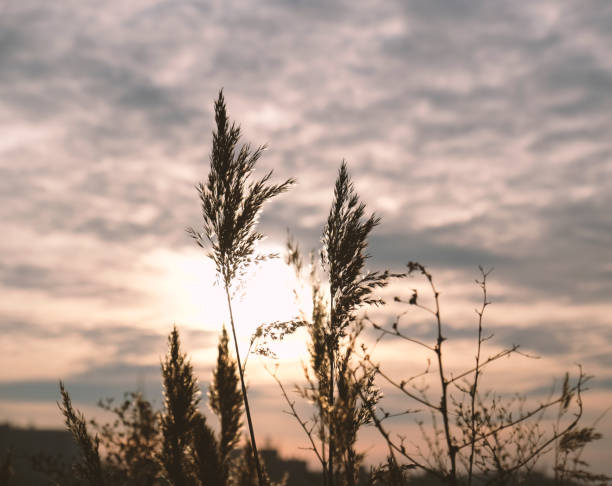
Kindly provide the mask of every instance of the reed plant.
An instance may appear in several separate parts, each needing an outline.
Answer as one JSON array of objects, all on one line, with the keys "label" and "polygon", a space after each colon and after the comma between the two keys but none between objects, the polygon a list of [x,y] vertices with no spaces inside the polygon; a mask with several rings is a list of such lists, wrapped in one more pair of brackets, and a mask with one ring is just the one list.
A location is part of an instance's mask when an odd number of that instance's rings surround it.
[{"label": "reed plant", "polygon": [[237,378],[238,374],[236,361],[232,360],[229,354],[229,342],[227,330],[223,327],[218,346],[217,364],[213,374],[213,379],[208,392],[209,405],[220,421],[219,458],[223,467],[223,473],[225,484],[229,479],[231,458],[238,445],[240,438],[242,423],[243,401]]},{"label": "reed plant", "polygon": [[279,184],[270,184],[271,171],[258,180],[250,181],[257,162],[266,147],[264,145],[252,150],[248,144],[237,148],[241,137],[240,127],[229,120],[222,90],[220,92],[215,107],[216,130],[213,134],[212,149],[210,159],[210,170],[206,184],[200,182],[197,187],[201,203],[203,222],[203,232],[188,227],[188,232],[201,248],[210,248],[208,255],[215,263],[217,274],[224,287],[238,366],[242,393],[259,485],[264,486],[265,480],[259,459],[254,430],[237,338],[232,306],[232,287],[243,278],[249,266],[261,262],[271,256],[256,253],[256,245],[264,236],[256,230],[258,216],[265,202],[284,192],[295,182],[291,178]]},{"label": "reed plant", "polygon": [[[385,271],[367,271],[364,266],[368,258],[367,241],[370,234],[381,220],[373,214],[368,216],[351,180],[346,163],[342,161],[334,187],[334,197],[323,232],[320,260],[311,257],[310,283],[312,288],[313,310],[309,319],[305,317],[310,335],[310,367],[304,366],[306,386],[298,386],[297,390],[303,399],[316,405],[312,418],[306,419],[300,416],[295,405],[278,376],[274,376],[290,409],[289,413],[294,416],[308,437],[311,449],[321,464],[325,486],[355,486],[358,482],[363,456],[356,449],[358,430],[369,422],[370,408],[374,407],[380,396],[370,371],[359,374],[360,369],[355,363],[355,350],[363,327],[357,317],[359,310],[372,305],[383,305],[384,301],[375,295],[376,290],[386,286],[390,278],[403,276]],[[289,239],[287,263],[293,265],[300,277],[304,266],[298,245]],[[328,287],[327,292],[316,269],[319,261]]]},{"label": "reed plant", "polygon": [[[583,412],[582,394],[589,378],[580,369],[574,382],[566,375],[561,391],[530,408],[520,394],[509,399],[495,392],[483,391],[481,378],[486,368],[502,358],[516,354],[528,357],[515,345],[485,356],[485,344],[494,336],[483,328],[485,312],[489,304],[487,282],[490,272],[480,267],[480,279],[475,280],[482,293],[481,306],[475,310],[477,317],[474,366],[449,374],[444,344],[447,340],[440,302],[440,294],[428,269],[417,262],[409,262],[405,273],[361,273],[365,259],[366,237],[378,221],[372,216],[361,225],[356,222],[364,216],[364,207],[358,201],[343,163],[337,180],[334,201],[324,232],[322,258],[329,277],[330,294],[326,295],[316,271],[316,260],[311,256],[310,282],[314,309],[308,323],[310,364],[304,367],[306,385],[296,386],[296,393],[314,406],[313,416],[305,418],[298,411],[299,407],[277,375],[273,374],[292,415],[305,433],[324,474],[324,485],[353,486],[358,479],[355,466],[362,459],[354,448],[360,426],[371,424],[378,430],[388,450],[388,460],[371,471],[369,485],[412,485],[413,472],[420,472],[438,483],[454,486],[480,484],[500,485],[528,484],[530,478],[540,477],[533,471],[553,447],[556,451],[555,474],[557,484],[607,484],[608,476],[590,473],[580,456],[585,446],[601,437],[593,427],[579,427]],[[409,312],[404,312],[387,326],[379,325],[366,314],[361,317],[354,312],[365,304],[383,304],[371,294],[374,289],[385,286],[390,277],[408,277],[417,274],[424,278],[432,294],[433,307],[424,306],[416,290],[406,299],[395,297],[395,301],[424,312],[433,317],[434,343],[428,343],[411,336],[400,322]],[[365,324],[377,333],[376,344],[387,337],[420,347],[434,354],[435,369],[428,364],[424,372],[396,379],[386,372],[384,365],[374,359],[365,342],[357,343]],[[411,450],[408,444],[414,440],[386,426],[390,420],[422,411],[418,406],[432,414],[428,426],[423,419],[417,419],[424,445]],[[394,389],[411,402],[402,411],[388,411],[381,400],[383,387]],[[297,244],[291,238],[287,245],[287,261],[301,277],[305,266]],[[436,375],[440,394],[435,398],[429,397],[420,379]],[[557,424],[546,429],[546,414],[558,407]],[[353,253],[338,251],[344,241]]]},{"label": "reed plant", "polygon": [[[273,353],[266,342],[279,340],[303,326],[307,328],[309,360],[304,365],[305,383],[295,387],[298,398],[312,405],[310,418],[302,417],[299,405],[273,371],[273,376],[291,413],[305,434],[311,450],[320,464],[323,486],[405,486],[418,481],[455,486],[528,484],[542,458],[555,449],[555,485],[605,484],[610,478],[590,472],[581,455],[585,446],[601,437],[594,427],[580,426],[583,415],[582,393],[589,378],[580,369],[573,381],[567,374],[560,391],[530,408],[523,397],[509,399],[494,391],[482,391],[482,376],[486,369],[502,358],[522,353],[515,345],[487,355],[485,349],[493,334],[485,330],[484,315],[490,303],[487,288],[488,271],[482,270],[477,282],[483,297],[477,313],[474,362],[461,371],[449,372],[446,322],[442,316],[440,295],[431,272],[419,262],[408,262],[405,272],[367,271],[368,239],[381,219],[367,212],[356,191],[344,160],[337,173],[332,204],[322,231],[322,251],[310,255],[310,266],[306,265],[296,242],[288,241],[287,261],[312,289],[312,312],[292,321],[265,323],[257,328],[243,361],[240,356],[232,302],[250,267],[273,256],[258,253],[257,245],[264,236],[257,230],[257,218],[265,202],[287,190],[295,180],[271,184],[272,171],[254,181],[253,174],[265,147],[240,146],[241,128],[229,120],[222,90],[215,104],[215,119],[208,180],[197,185],[203,217],[203,230],[188,229],[189,234],[214,262],[218,282],[223,286],[236,357],[230,356],[228,334],[224,326],[220,332],[217,360],[208,394],[209,407],[219,420],[219,433],[213,432],[200,408],[200,389],[190,361],[182,350],[177,328],[168,336],[168,351],[161,365],[164,399],[163,409],[157,412],[141,394],[130,394],[116,407],[110,400],[100,405],[116,417],[112,424],[87,423],[84,416],[74,409],[68,392],[60,381],[60,409],[81,453],[71,478],[55,484],[163,486],[272,486],[257,449],[244,372],[250,351],[272,358]],[[376,294],[394,278],[423,278],[430,291],[432,305],[425,305],[417,291],[394,300],[409,309],[387,324],[376,323],[365,310],[386,303]],[[417,347],[432,355],[423,372],[408,370],[407,375],[395,378],[375,356],[375,347],[382,339]],[[377,430],[389,456],[381,465],[372,468],[367,481],[363,474],[364,453],[358,450],[359,432],[367,424]],[[404,436],[390,424],[392,419],[413,414],[417,410],[430,412],[430,420],[417,419],[424,445],[410,448],[417,438]],[[432,317],[433,342],[414,337],[403,321],[412,310]],[[387,410],[382,391],[387,387],[407,401],[400,411]],[[557,418],[552,428],[545,428],[546,413],[557,409]],[[243,411],[247,420],[248,438],[240,447]],[[432,396],[422,381],[431,377],[438,393]],[[373,345],[363,338],[364,330],[377,334]],[[8,476],[10,462],[4,460],[1,474]]]},{"label": "reed plant", "polygon": [[194,433],[195,425],[205,426],[205,422],[199,423],[198,405],[200,400],[199,395],[199,388],[193,373],[193,368],[186,355],[181,352],[178,332],[175,326],[168,339],[169,343],[169,351],[161,366],[164,392],[164,404],[165,412],[161,418],[161,428],[162,438],[159,458],[164,472],[164,477],[175,486],[190,486],[193,482],[191,468],[187,457],[190,453],[190,447],[194,439]]},{"label": "reed plant", "polygon": [[[340,341],[347,336],[347,330],[355,320],[355,312],[364,305],[377,305],[384,304],[382,300],[373,296],[373,291],[388,284],[389,272],[364,271],[364,263],[369,256],[366,252],[368,235],[381,220],[374,215],[365,216],[365,204],[360,201],[348,174],[346,163],[342,161],[334,189],[334,199],[323,232],[323,248],[321,252],[321,263],[327,274],[329,282],[329,316],[323,330],[329,370],[327,405],[329,410],[327,427],[329,440],[328,449],[328,486],[336,484],[334,464],[340,455],[354,456],[354,450],[348,445],[355,442],[352,438],[337,445],[336,439],[342,434],[343,430],[336,430],[335,412],[342,410],[341,405],[347,406],[346,389],[351,382],[348,372],[349,360],[352,347],[348,347],[344,357],[340,353]],[[337,390],[344,399],[338,406],[334,407]]]},{"label": "reed plant", "polygon": [[[224,327],[219,338],[217,362],[209,390],[209,405],[219,422],[219,431],[216,435],[200,409],[200,388],[188,356],[182,350],[178,331],[175,326],[168,337],[168,351],[161,364],[164,404],[162,411],[155,411],[151,403],[139,393],[128,393],[120,404],[114,406],[112,398],[99,402],[100,407],[114,416],[112,422],[100,423],[94,420],[87,422],[83,414],[74,409],[70,396],[64,385],[60,383],[62,401],[59,405],[80,452],[80,460],[68,471],[60,468],[48,458],[38,458],[38,469],[46,473],[53,483],[61,485],[78,484],[90,486],[235,486],[246,483],[247,468],[255,464],[254,456],[240,460],[239,447],[243,412],[237,361],[230,355],[227,334]],[[250,486],[256,486],[258,482],[251,469],[248,475],[251,479]],[[263,476],[267,486],[274,486],[263,469]],[[253,455],[249,445],[244,447],[242,455]],[[100,449],[106,451],[103,459]]]},{"label": "reed plant", "polygon": [[67,430],[72,434],[73,438],[77,445],[81,455],[80,461],[74,464],[73,471],[75,476],[84,481],[90,486],[105,486],[109,484],[107,475],[104,469],[100,455],[99,446],[100,442],[97,435],[92,436],[87,426],[87,423],[83,414],[74,409],[70,396],[64,386],[63,382],[60,381],[59,387],[62,400],[58,405],[64,417]]}]

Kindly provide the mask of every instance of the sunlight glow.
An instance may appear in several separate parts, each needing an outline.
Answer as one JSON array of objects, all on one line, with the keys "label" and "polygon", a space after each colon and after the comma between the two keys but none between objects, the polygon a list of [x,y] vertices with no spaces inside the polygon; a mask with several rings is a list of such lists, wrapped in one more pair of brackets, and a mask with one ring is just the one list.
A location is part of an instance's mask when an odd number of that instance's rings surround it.
[{"label": "sunlight glow", "polygon": [[[217,282],[214,265],[203,252],[194,250],[186,252],[156,251],[146,257],[147,264],[160,276],[147,284],[158,297],[164,320],[195,329],[217,331],[225,324],[231,334],[226,298],[222,284]],[[306,286],[300,285],[293,269],[286,265],[282,258],[274,258],[260,264],[250,272],[241,286],[235,288],[231,299],[241,355],[246,353],[252,336],[258,326],[278,321],[288,321],[310,313],[312,306]],[[290,337],[281,343],[271,343],[270,347],[281,360],[298,360],[307,355],[303,338]],[[212,358],[216,350],[194,350],[202,358]],[[275,248],[262,251],[279,251]]]}]

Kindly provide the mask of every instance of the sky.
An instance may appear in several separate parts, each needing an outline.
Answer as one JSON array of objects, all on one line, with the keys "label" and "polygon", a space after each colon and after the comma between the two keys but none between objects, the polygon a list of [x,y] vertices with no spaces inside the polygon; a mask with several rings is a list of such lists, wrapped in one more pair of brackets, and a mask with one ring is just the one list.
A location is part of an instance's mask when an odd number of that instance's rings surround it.
[{"label": "sky", "polygon": [[[213,101],[223,87],[230,116],[241,124],[245,143],[268,144],[257,173],[274,170],[274,180],[296,177],[295,187],[269,204],[260,218],[264,251],[282,251],[288,229],[306,250],[318,249],[337,171],[344,158],[363,202],[383,220],[370,239],[370,268],[400,271],[410,259],[426,264],[436,278],[449,338],[449,361],[458,370],[473,359],[478,264],[491,269],[486,327],[495,335],[490,352],[515,344],[538,360],[518,356],[495,366],[490,382],[537,399],[578,362],[592,378],[586,398],[588,425],[612,403],[612,57],[612,4],[607,1],[420,0],[379,2],[265,0],[254,3],[230,1],[108,1],[103,5],[87,0],[54,2],[2,0],[0,9],[0,419],[23,425],[60,426],[58,380],[64,379],[78,406],[93,415],[97,399],[140,388],[159,401],[159,364],[171,326],[176,323],[206,392],[220,326],[227,319],[212,267],[184,230],[201,222],[195,184],[207,176],[213,126]],[[295,314],[292,298],[293,277],[280,260],[257,272],[237,307],[241,346],[258,323]],[[266,431],[283,407],[277,387],[258,358],[251,358],[248,371],[256,419]],[[394,342],[381,343],[389,367],[402,372],[427,358]],[[278,350],[287,381],[298,380],[304,337],[300,335]],[[607,458],[612,450],[612,415],[599,422],[606,437],[585,456],[604,472],[612,473]],[[287,435],[262,434],[290,455],[306,444],[296,424],[285,416]],[[405,329],[428,340],[424,316],[415,316]],[[396,282],[386,294],[409,295],[417,281]],[[397,310],[392,305],[375,315],[386,323]]]}]

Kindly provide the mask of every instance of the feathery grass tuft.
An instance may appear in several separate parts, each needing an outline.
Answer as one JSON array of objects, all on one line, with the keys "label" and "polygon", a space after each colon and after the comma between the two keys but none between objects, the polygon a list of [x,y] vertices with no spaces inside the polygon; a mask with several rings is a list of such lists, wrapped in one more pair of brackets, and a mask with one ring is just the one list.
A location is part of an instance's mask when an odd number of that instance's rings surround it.
[{"label": "feathery grass tuft", "polygon": [[334,190],[334,198],[323,233],[323,249],[321,253],[321,261],[329,276],[331,297],[330,332],[333,347],[343,335],[347,327],[354,318],[354,313],[357,308],[365,304],[383,305],[383,300],[372,297],[373,290],[386,286],[391,275],[387,272],[363,272],[365,261],[370,256],[366,253],[368,236],[375,226],[379,225],[380,219],[373,214],[365,219],[365,204],[360,201],[352,183],[344,160],[339,171]]},{"label": "feathery grass tuft", "polygon": [[195,474],[200,486],[226,486],[228,483],[228,476],[226,471],[225,471],[218,444],[213,432],[206,422],[205,416],[198,414],[195,418],[193,424],[193,455]]},{"label": "feathery grass tuft", "polygon": [[197,189],[201,200],[204,232],[199,232],[189,227],[187,231],[201,248],[211,247],[209,256],[215,263],[217,272],[222,278],[224,284],[229,285],[238,277],[242,275],[250,264],[265,257],[265,255],[255,255],[256,243],[264,237],[256,229],[258,215],[264,203],[273,197],[286,191],[296,181],[291,178],[280,184],[269,184],[272,174],[272,170],[256,182],[250,180],[256,164],[266,147],[262,145],[253,151],[248,144],[238,148],[241,135],[241,128],[234,123],[230,124],[222,90],[215,104],[215,117],[217,129],[213,136],[213,143],[210,161],[210,170],[206,184],[199,182]]},{"label": "feathery grass tuft", "polygon": [[[477,311],[476,351],[474,364],[458,372],[449,368],[439,294],[431,274],[423,264],[409,261],[406,274],[366,271],[368,237],[380,220],[374,215],[367,216],[343,160],[335,185],[333,202],[323,231],[321,261],[311,256],[310,266],[313,306],[312,315],[285,322],[275,322],[259,326],[251,342],[247,358],[256,339],[277,341],[304,325],[308,325],[310,362],[304,365],[306,383],[295,391],[313,407],[312,417],[304,420],[276,374],[272,373],[290,410],[304,431],[322,469],[324,486],[363,486],[363,454],[357,451],[357,436],[362,425],[373,424],[389,450],[386,462],[370,471],[369,486],[402,486],[432,480],[452,486],[527,484],[539,459],[554,449],[554,484],[604,484],[611,478],[590,472],[581,456],[585,446],[602,437],[593,427],[578,426],[583,414],[582,393],[589,378],[580,369],[576,380],[566,374],[561,391],[529,409],[523,396],[508,400],[496,392],[481,392],[483,371],[495,361],[519,352],[517,344],[484,358],[484,346],[494,336],[483,331],[483,316],[488,305],[487,272],[480,267],[482,302]],[[169,351],[161,365],[164,391],[164,410],[159,414],[140,394],[133,394],[117,407],[111,407],[111,400],[101,406],[116,416],[114,423],[100,426],[91,421],[100,436],[90,434],[84,416],[73,408],[69,394],[60,381],[61,403],[59,407],[82,455],[79,462],[68,476],[50,466],[61,484],[87,484],[91,486],[275,486],[268,477],[257,450],[244,376],[246,361],[241,363],[232,308],[232,296],[250,266],[272,256],[255,253],[263,235],[256,230],[257,218],[265,202],[289,189],[294,179],[271,185],[272,171],[253,181],[253,171],[265,147],[240,146],[240,127],[229,121],[222,90],[215,104],[215,127],[208,179],[197,186],[202,208],[203,231],[187,230],[201,248],[210,248],[209,257],[215,262],[217,278],[224,286],[236,357],[230,356],[228,332],[223,326],[218,345],[218,359],[209,393],[210,407],[220,420],[220,431],[217,437],[199,410],[200,392],[192,366],[181,349],[176,326],[168,338]],[[385,304],[373,294],[395,277],[404,277],[419,273],[428,283],[434,304],[424,305],[415,289],[405,300],[396,296],[395,301],[432,316],[435,338],[430,342],[414,338],[400,322],[406,311],[388,325],[380,325],[358,312],[366,306]],[[378,342],[387,337],[402,340],[434,354],[437,396],[429,399],[426,379],[433,360],[428,358],[425,371],[396,380],[371,354]],[[410,446],[415,440],[389,428],[389,420],[424,410],[431,412],[431,426],[417,419],[425,444]],[[386,383],[394,393],[422,409],[403,408],[395,414],[385,409],[377,382]],[[297,244],[289,240],[287,261],[300,277],[305,268]],[[366,321],[379,335],[371,349],[359,339]],[[250,438],[239,452],[242,406],[246,414]],[[546,412],[558,406],[557,420],[549,432],[542,426]],[[10,458],[0,463],[0,484],[10,474]],[[319,262],[329,279],[329,296],[319,278]],[[259,344],[254,352],[272,357],[271,349]],[[415,470],[426,474],[420,478],[408,477]],[[107,453],[102,463],[100,448]]]},{"label": "feathery grass tuft", "polygon": [[265,148],[261,146],[252,151],[248,144],[238,149],[241,133],[239,126],[229,121],[222,89],[215,106],[216,131],[213,135],[212,153],[210,159],[211,167],[206,184],[200,183],[197,187],[201,202],[204,232],[199,232],[189,227],[187,231],[201,248],[210,247],[209,257],[215,262],[217,273],[222,279],[225,290],[236,354],[246,415],[260,486],[264,485],[264,478],[258,455],[254,431],[237,340],[231,300],[230,290],[235,281],[243,278],[249,265],[260,262],[272,255],[255,254],[256,244],[264,236],[256,230],[258,215],[266,201],[284,192],[294,183],[294,179],[289,179],[280,184],[270,184],[272,170],[256,182],[250,180],[256,164]]},{"label": "feathery grass tuft", "polygon": [[242,424],[243,401],[239,386],[239,379],[236,361],[229,354],[229,341],[226,329],[223,327],[218,346],[217,364],[213,374],[213,379],[208,392],[210,407],[217,416],[221,425],[219,444],[219,458],[223,466],[225,478],[228,478],[231,456],[240,439],[240,431]]},{"label": "feathery grass tuft", "polygon": [[161,366],[164,392],[164,412],[161,418],[161,429],[163,438],[160,456],[160,461],[163,467],[165,476],[173,486],[191,486],[193,482],[188,465],[189,461],[186,457],[193,438],[192,430],[195,422],[198,418],[199,388],[193,373],[193,368],[185,354],[181,352],[179,335],[175,326],[168,339],[169,350],[164,361]]},{"label": "feathery grass tuft", "polygon": [[[355,321],[355,311],[363,305],[370,304],[378,305],[384,302],[371,296],[375,289],[386,286],[391,275],[387,272],[363,272],[365,261],[370,256],[366,253],[368,236],[375,226],[379,225],[380,219],[374,215],[365,218],[365,204],[360,201],[352,183],[345,163],[343,160],[336,181],[334,191],[334,198],[323,233],[323,249],[321,253],[321,262],[329,277],[330,291],[330,309],[328,325],[325,333],[329,372],[328,406],[333,410],[335,397],[335,379],[340,339],[346,336],[350,323]],[[335,441],[340,431],[336,430],[336,420],[330,420],[328,434],[329,439],[328,454],[328,485],[333,486],[335,481],[335,463],[340,452]]]},{"label": "feathery grass tuft", "polygon": [[59,386],[62,399],[62,403],[57,403],[65,419],[65,425],[72,435],[81,453],[82,458],[81,462],[75,465],[75,474],[81,479],[85,481],[91,486],[104,486],[108,484],[103,470],[99,452],[99,440],[97,436],[93,437],[89,434],[86,423],[85,418],[82,413],[74,409],[69,394],[65,388],[63,382],[60,381]]}]

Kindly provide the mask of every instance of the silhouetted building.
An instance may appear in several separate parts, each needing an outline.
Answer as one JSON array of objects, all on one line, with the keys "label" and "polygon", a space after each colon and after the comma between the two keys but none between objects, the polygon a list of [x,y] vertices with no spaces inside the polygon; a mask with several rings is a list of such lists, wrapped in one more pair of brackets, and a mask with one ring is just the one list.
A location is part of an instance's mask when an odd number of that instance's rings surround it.
[{"label": "silhouetted building", "polygon": [[10,451],[12,459],[12,464],[15,474],[12,483],[27,486],[48,485],[44,475],[34,471],[34,465],[33,461],[35,456],[41,456],[68,464],[74,461],[77,453],[77,449],[69,432],[61,430],[49,430],[29,428],[17,428],[4,423],[0,428],[0,460],[3,460]]},{"label": "silhouetted building", "polygon": [[289,476],[287,484],[291,486],[312,486],[321,484],[321,474],[308,470],[306,461],[295,459],[284,460],[280,457],[277,450],[268,448],[259,451],[264,461],[268,474],[273,481],[280,481],[286,473]]},{"label": "silhouetted building", "polygon": [[[12,484],[23,486],[45,486],[49,484],[44,475],[35,471],[33,458],[37,456],[46,458],[60,463],[69,464],[77,459],[78,451],[69,432],[62,430],[47,430],[31,428],[17,428],[4,423],[0,428],[0,463],[10,451],[12,456],[12,466],[16,475],[12,478]],[[294,459],[285,460],[280,457],[277,450],[269,448],[260,451],[271,479],[280,480],[287,473],[289,486],[315,486],[321,484],[321,474],[310,471],[305,461]]]}]

